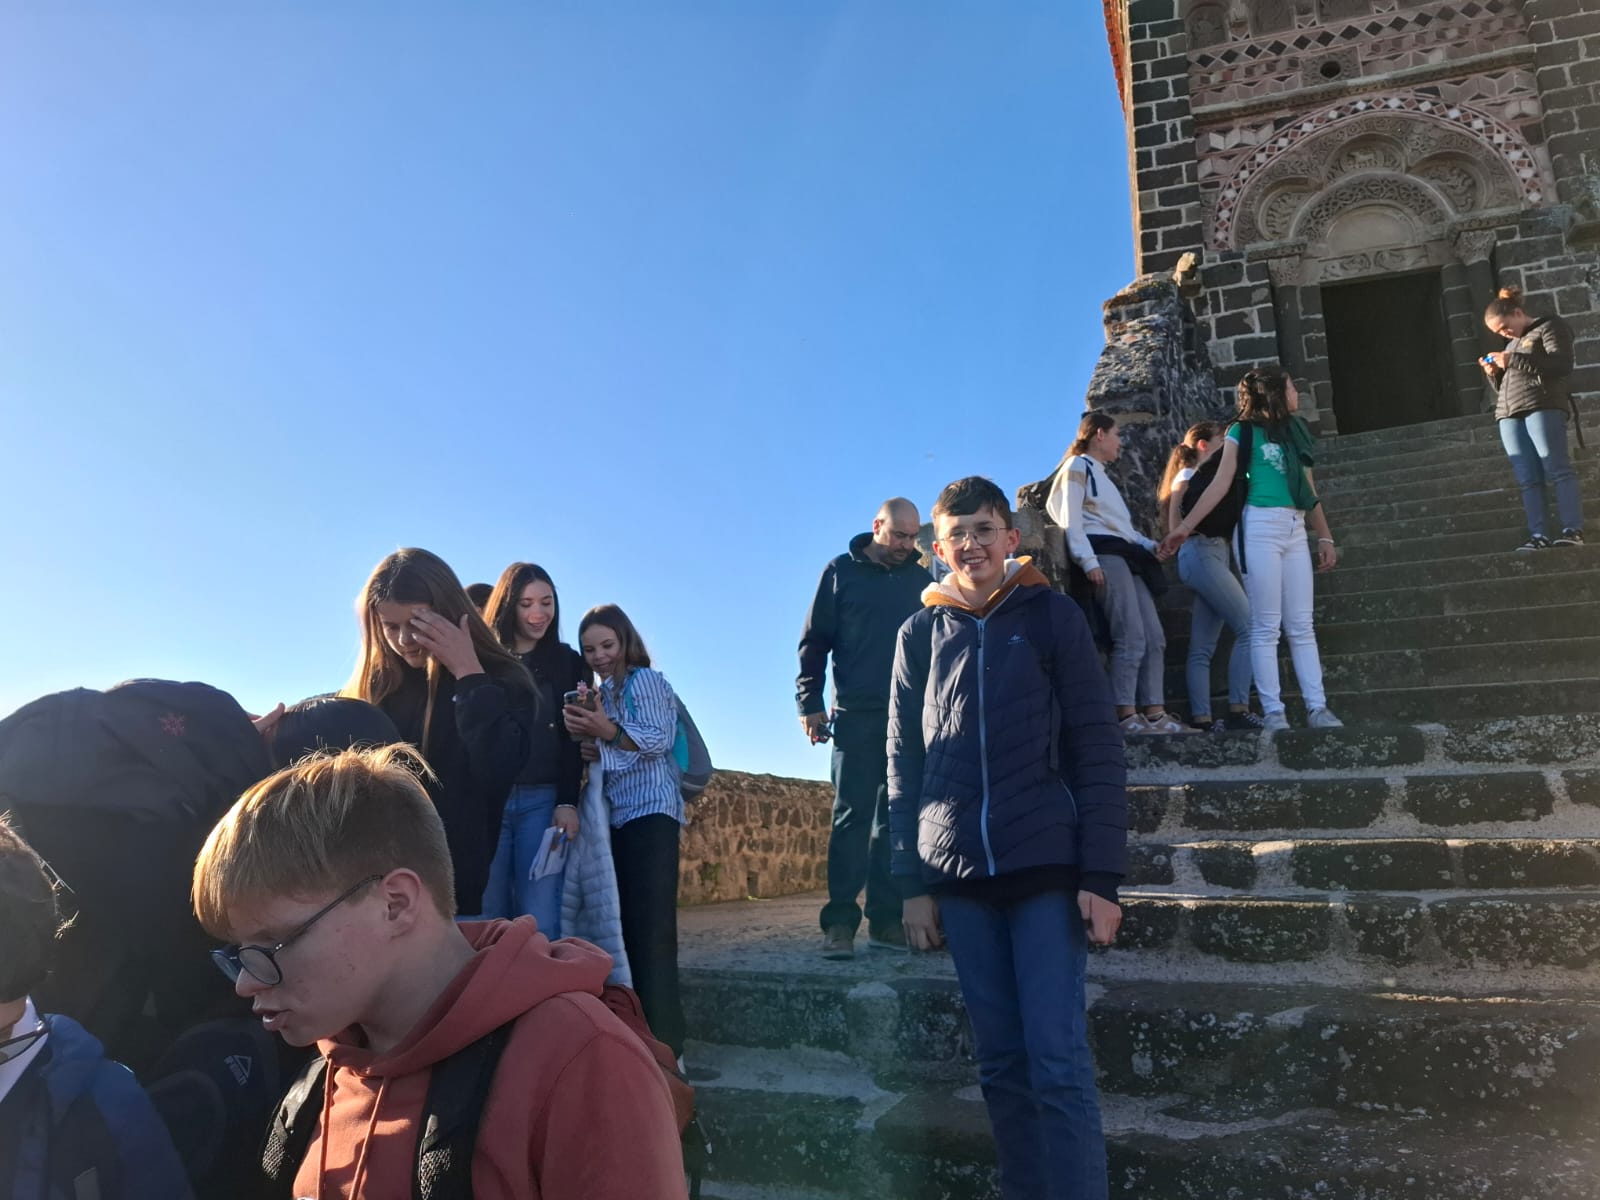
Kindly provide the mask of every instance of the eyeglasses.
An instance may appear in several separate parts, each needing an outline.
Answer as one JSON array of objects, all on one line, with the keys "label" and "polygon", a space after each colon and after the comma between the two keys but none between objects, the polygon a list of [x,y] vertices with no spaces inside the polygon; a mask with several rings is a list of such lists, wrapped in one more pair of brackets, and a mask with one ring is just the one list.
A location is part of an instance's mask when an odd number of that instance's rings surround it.
[{"label": "eyeglasses", "polygon": [[385,877],[380,874],[374,874],[363,879],[313,915],[284,939],[272,947],[253,945],[235,945],[212,950],[211,957],[223,974],[235,984],[243,973],[267,986],[274,986],[283,980],[282,971],[275,956],[307,933],[316,923],[363,888]]},{"label": "eyeglasses", "polygon": [[970,544],[980,547],[987,547],[993,544],[1003,531],[1000,526],[986,524],[970,529],[957,528],[950,531],[940,539],[945,545],[955,549],[961,549]]}]

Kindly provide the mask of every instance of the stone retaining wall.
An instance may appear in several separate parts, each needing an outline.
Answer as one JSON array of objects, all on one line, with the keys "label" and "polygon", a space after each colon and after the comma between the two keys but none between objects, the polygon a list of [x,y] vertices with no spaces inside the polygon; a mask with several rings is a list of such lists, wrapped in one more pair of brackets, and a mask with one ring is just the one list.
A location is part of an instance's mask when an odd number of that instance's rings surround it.
[{"label": "stone retaining wall", "polygon": [[693,804],[681,844],[679,903],[685,905],[752,898],[769,898],[825,889],[827,852],[833,793],[830,783],[720,770],[705,793]]}]

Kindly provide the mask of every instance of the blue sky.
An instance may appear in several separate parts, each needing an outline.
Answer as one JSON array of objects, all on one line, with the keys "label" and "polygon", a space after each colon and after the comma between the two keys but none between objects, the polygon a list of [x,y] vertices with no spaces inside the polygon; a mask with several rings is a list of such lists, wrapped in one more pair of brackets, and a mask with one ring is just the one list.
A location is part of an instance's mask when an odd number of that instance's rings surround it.
[{"label": "blue sky", "polygon": [[1098,4],[776,0],[622,3],[91,3],[7,4],[0,60],[0,410],[3,425],[0,713],[47,691],[144,675],[210,681],[254,709],[340,686],[355,660],[354,596],[377,560],[401,544],[432,548],[471,582],[527,557],[556,576],[572,635],[584,607],[610,600],[628,609],[726,767],[820,777],[827,754],[804,745],[792,707],[796,636],[819,570],[893,493],[927,507],[948,479],[981,471],[1011,490],[1049,472],[1069,437],[1102,339],[1098,307],[1132,272],[1123,127]]}]

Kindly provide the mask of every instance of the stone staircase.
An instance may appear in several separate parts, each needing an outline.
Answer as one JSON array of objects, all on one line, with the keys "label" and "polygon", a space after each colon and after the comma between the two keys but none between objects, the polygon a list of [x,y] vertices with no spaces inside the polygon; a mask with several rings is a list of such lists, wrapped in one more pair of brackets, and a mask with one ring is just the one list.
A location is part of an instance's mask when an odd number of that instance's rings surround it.
[{"label": "stone staircase", "polygon": [[[1346,730],[1142,739],[1129,745],[1132,862],[1119,945],[1091,958],[1090,1018],[1108,1135],[1113,1195],[1206,1200],[1466,1200],[1591,1200],[1600,1193],[1600,622],[1600,549],[1517,555],[1521,512],[1492,429],[1476,418],[1336,440],[1318,470],[1346,559],[1319,582],[1319,625],[1333,706],[1350,723]],[[698,1091],[715,1149],[708,1195],[734,1200],[869,1197],[964,1200],[997,1197],[992,1152],[954,973],[947,958],[863,951],[853,963],[824,963],[815,955],[817,899],[808,897],[691,908],[681,914],[692,1066],[709,1075]],[[1590,495],[1600,495],[1595,464],[1581,466]],[[1175,663],[1187,620],[1172,619]]]}]

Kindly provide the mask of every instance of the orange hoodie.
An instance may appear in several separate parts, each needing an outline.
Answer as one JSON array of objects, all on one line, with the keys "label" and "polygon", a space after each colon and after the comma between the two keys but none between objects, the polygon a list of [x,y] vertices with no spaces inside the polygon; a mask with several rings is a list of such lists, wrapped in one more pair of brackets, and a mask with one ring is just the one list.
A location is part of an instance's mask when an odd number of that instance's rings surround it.
[{"label": "orange hoodie", "polygon": [[571,940],[552,943],[525,917],[460,927],[477,952],[399,1046],[381,1056],[360,1046],[351,1031],[319,1044],[329,1063],[324,1117],[295,1178],[295,1196],[327,1200],[401,1200],[411,1194],[419,1127],[432,1065],[512,1020],[516,1021],[495,1073],[478,1132],[471,1179],[475,1200],[677,1200],[687,1194],[673,1104],[660,1068],[638,1039],[599,999],[611,959],[595,946]]}]

